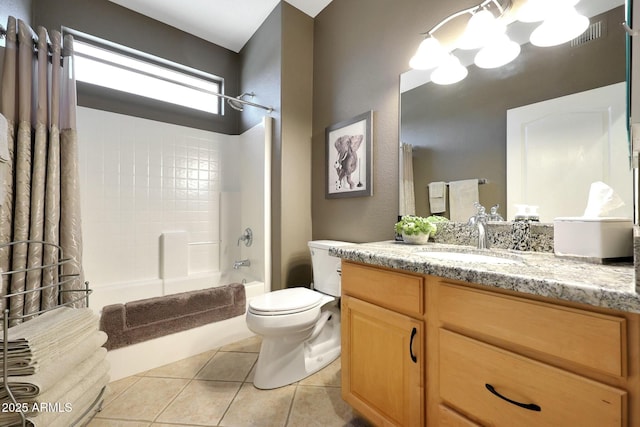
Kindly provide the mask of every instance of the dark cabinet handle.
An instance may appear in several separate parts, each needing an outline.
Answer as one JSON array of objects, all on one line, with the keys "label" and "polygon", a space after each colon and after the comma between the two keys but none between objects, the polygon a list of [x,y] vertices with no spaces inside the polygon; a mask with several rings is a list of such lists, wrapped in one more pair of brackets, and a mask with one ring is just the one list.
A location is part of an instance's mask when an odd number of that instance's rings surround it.
[{"label": "dark cabinet handle", "polygon": [[497,392],[493,386],[489,384],[485,384],[485,386],[491,393],[500,398],[512,404],[525,409],[533,411],[541,411],[541,407],[537,405],[532,403],[528,404],[518,402],[510,399],[504,396]]},{"label": "dark cabinet handle", "polygon": [[417,363],[417,358],[413,353],[413,342],[415,337],[417,333],[417,329],[415,327],[412,329],[409,347],[410,354],[411,360],[415,363]]}]

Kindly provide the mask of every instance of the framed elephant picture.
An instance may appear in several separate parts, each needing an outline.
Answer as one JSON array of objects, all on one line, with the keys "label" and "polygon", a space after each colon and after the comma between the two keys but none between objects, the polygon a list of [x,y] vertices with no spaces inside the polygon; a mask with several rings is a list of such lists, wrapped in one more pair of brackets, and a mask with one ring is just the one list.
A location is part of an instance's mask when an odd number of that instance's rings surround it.
[{"label": "framed elephant picture", "polygon": [[373,111],[368,111],[353,118],[327,127],[325,132],[326,140],[326,198],[339,198],[369,196],[373,195],[372,186],[372,123]]}]

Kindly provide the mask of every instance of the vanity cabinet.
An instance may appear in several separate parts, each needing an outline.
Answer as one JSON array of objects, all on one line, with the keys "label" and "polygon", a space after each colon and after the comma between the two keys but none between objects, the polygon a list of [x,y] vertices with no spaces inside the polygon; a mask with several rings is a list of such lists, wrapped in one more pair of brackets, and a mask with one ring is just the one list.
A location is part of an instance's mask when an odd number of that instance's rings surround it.
[{"label": "vanity cabinet", "polygon": [[463,423],[446,424],[453,416],[442,412],[443,406],[470,425],[535,427],[544,426],[618,427],[639,426],[640,380],[638,372],[640,364],[638,315],[527,296],[434,277],[427,277],[427,348],[431,350],[427,354],[427,425],[468,425]]},{"label": "vanity cabinet", "polygon": [[422,277],[399,273],[343,262],[342,271],[342,361],[342,396],[352,407],[378,426],[423,426],[424,390],[423,384],[425,362],[423,357],[424,329],[423,313],[424,281]]},{"label": "vanity cabinet", "polygon": [[425,275],[416,274],[342,260],[342,397],[356,410],[376,425],[460,427],[484,426],[525,427],[531,426],[632,427],[640,426],[640,314],[616,311]]}]

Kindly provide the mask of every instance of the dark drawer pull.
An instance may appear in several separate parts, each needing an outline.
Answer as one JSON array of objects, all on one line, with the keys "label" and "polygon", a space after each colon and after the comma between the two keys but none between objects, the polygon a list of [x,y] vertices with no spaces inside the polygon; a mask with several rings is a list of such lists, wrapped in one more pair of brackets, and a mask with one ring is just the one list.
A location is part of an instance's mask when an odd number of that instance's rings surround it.
[{"label": "dark drawer pull", "polygon": [[413,354],[413,350],[412,348],[414,339],[417,333],[417,329],[415,327],[412,329],[409,347],[411,360],[415,363],[417,363],[417,357]]},{"label": "dark drawer pull", "polygon": [[485,384],[485,386],[491,393],[500,398],[510,403],[519,407],[533,411],[541,411],[541,407],[537,405],[532,403],[528,404],[521,403],[510,399],[504,396],[497,392],[493,386],[489,384]]}]

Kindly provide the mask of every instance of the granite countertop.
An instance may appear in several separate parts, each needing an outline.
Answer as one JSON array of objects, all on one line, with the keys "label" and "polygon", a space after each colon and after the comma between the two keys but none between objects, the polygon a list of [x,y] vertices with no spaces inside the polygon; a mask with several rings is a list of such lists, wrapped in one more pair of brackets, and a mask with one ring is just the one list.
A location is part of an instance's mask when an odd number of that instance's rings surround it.
[{"label": "granite countertop", "polygon": [[[336,247],[330,248],[330,254],[347,260],[474,283],[493,287],[624,311],[640,313],[640,295],[636,292],[633,263],[611,265],[592,264],[580,260],[558,257],[551,253],[513,251],[504,249],[479,250],[470,246],[466,246],[431,243],[424,245],[409,245],[402,242],[387,241]],[[480,263],[433,259],[416,253],[421,251],[438,251],[488,254],[516,261],[512,263]]]}]

